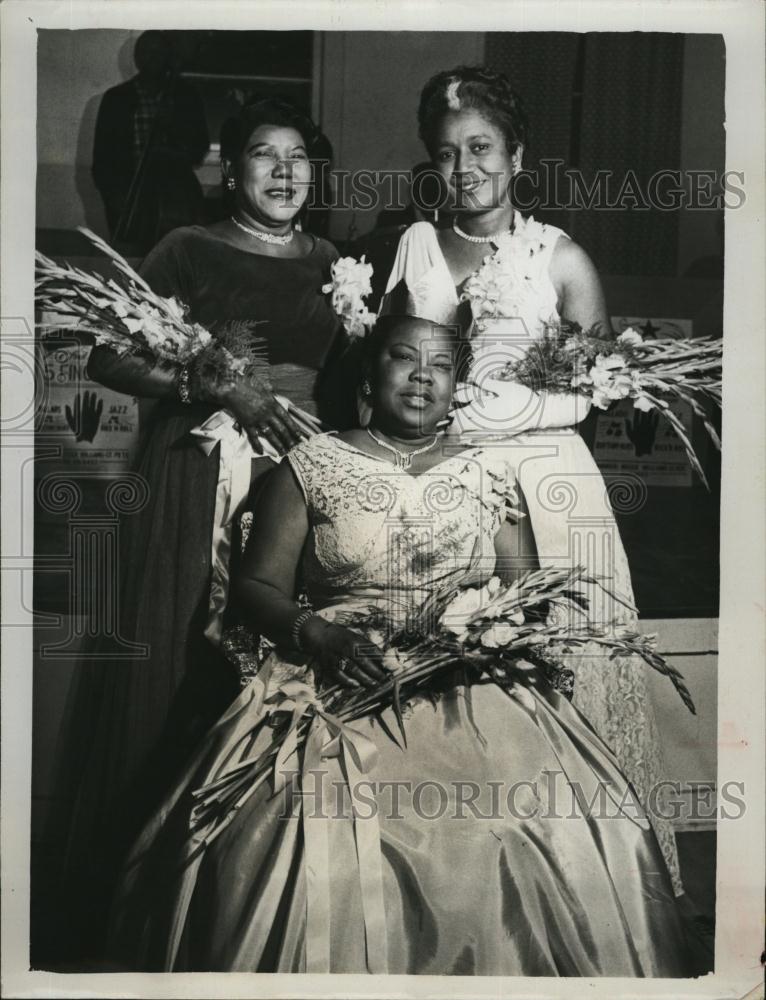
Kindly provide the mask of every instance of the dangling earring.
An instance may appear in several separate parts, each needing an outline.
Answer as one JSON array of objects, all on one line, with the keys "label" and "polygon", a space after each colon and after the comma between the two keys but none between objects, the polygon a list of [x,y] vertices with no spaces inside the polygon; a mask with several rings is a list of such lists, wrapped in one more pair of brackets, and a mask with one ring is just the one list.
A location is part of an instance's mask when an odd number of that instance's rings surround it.
[{"label": "dangling earring", "polygon": [[363,396],[367,397],[372,394],[372,388],[370,383],[368,379],[364,379],[361,385],[361,391]]},{"label": "dangling earring", "polygon": [[230,191],[234,191],[236,187],[236,183],[234,178],[230,176],[227,178],[226,183],[227,189]]}]

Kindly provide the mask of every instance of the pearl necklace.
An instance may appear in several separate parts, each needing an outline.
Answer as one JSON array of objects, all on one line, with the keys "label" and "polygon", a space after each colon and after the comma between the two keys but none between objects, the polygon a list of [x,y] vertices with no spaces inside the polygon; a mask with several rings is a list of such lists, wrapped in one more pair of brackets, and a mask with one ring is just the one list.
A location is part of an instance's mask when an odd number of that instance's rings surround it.
[{"label": "pearl necklace", "polygon": [[433,440],[427,445],[418,449],[408,452],[403,452],[388,443],[381,440],[367,427],[367,432],[370,438],[381,447],[394,455],[396,469],[404,471],[410,469],[414,457],[430,450],[435,446],[439,439],[440,434],[434,434]]},{"label": "pearl necklace", "polygon": [[278,235],[258,230],[244,224],[231,215],[231,221],[240,229],[249,235],[258,239],[265,243],[284,246],[290,243],[294,235],[294,230],[291,229],[290,232],[284,235]]},{"label": "pearl necklace", "polygon": [[484,244],[494,242],[509,232],[512,232],[512,228],[502,230],[490,235],[484,236],[474,236],[467,233],[462,230],[455,219],[453,219],[452,226],[454,233],[464,240],[476,244]]}]

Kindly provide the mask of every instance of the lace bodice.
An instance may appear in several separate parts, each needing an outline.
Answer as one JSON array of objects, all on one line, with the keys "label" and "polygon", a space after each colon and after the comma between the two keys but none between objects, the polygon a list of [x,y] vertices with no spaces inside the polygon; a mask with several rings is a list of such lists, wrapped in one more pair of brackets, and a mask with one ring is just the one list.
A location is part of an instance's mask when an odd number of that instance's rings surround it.
[{"label": "lace bodice", "polygon": [[511,505],[515,506],[514,478],[509,465],[489,449],[445,450],[445,457],[433,468],[416,476],[398,470],[386,460],[370,456],[330,433],[312,438],[291,451],[288,458],[303,491],[309,513],[311,531],[303,559],[303,583],[315,608],[355,596],[387,597],[404,612],[417,607],[437,588],[491,575],[495,564],[494,538]]}]

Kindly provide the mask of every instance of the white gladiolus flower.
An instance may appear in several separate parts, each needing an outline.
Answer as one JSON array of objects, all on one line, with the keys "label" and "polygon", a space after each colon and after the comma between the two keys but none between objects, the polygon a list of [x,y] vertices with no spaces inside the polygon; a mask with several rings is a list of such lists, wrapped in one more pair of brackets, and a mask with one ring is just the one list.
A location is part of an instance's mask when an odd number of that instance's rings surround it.
[{"label": "white gladiolus flower", "polygon": [[599,356],[588,374],[587,379],[579,375],[572,379],[573,386],[584,384],[593,384],[593,404],[598,408],[607,409],[613,401],[627,397],[637,389],[636,372],[629,372],[626,368],[625,358],[617,353],[607,356]]},{"label": "white gladiolus flower", "polygon": [[441,622],[446,629],[456,635],[465,632],[467,624],[472,617],[477,613],[481,606],[481,591],[476,588],[465,588],[460,591],[447,606],[442,616]]},{"label": "white gladiolus flower", "polygon": [[194,324],[192,328],[198,347],[204,347],[212,340],[212,336],[208,330],[199,324]]},{"label": "white gladiolus flower", "polygon": [[571,386],[574,388],[578,388],[582,386],[588,386],[593,384],[590,374],[584,371],[579,371],[571,377]]},{"label": "white gladiolus flower", "polygon": [[626,360],[623,355],[617,353],[613,353],[609,355],[600,355],[595,359],[594,367],[590,370],[593,377],[594,372],[603,373],[607,373],[617,369],[625,368]]},{"label": "white gladiolus flower", "polygon": [[178,320],[183,320],[185,315],[185,308],[176,298],[172,296],[166,299],[167,311]]},{"label": "white gladiolus flower", "polygon": [[514,639],[516,631],[508,622],[503,621],[494,623],[491,627],[482,634],[481,645],[492,648],[500,648],[508,646]]},{"label": "white gladiolus flower", "polygon": [[618,336],[617,340],[618,344],[622,344],[630,347],[634,347],[643,344],[643,337],[634,327],[628,327]]},{"label": "white gladiolus flower", "polygon": [[634,398],[633,403],[634,408],[643,412],[648,412],[656,408],[655,403],[644,395],[640,395]]},{"label": "white gladiolus flower", "polygon": [[543,630],[541,630],[538,634],[533,633],[526,636],[524,641],[527,646],[542,645],[547,644],[548,640]]},{"label": "white gladiolus flower", "polygon": [[615,400],[624,398],[630,394],[633,388],[633,379],[624,375],[618,375],[604,386],[604,390],[611,399]]},{"label": "white gladiolus flower", "polygon": [[131,334],[135,334],[143,331],[146,321],[145,319],[127,316],[122,319]]},{"label": "white gladiolus flower", "polygon": [[503,616],[505,621],[514,625],[522,625],[525,621],[525,617],[523,612],[520,608],[512,612],[506,611]]},{"label": "white gladiolus flower", "polygon": [[608,409],[612,405],[613,399],[604,391],[600,389],[594,389],[592,400],[593,405],[598,408],[604,410]]},{"label": "white gladiolus flower", "polygon": [[371,643],[372,643],[382,649],[385,644],[385,636],[379,629],[367,629],[367,636]]},{"label": "white gladiolus flower", "polygon": [[407,657],[402,654],[393,648],[390,648],[384,652],[383,661],[383,666],[395,674],[401,672],[408,662]]},{"label": "white gladiolus flower", "polygon": [[441,623],[445,629],[460,637],[464,637],[467,632],[467,627],[471,620],[478,616],[480,612],[486,617],[492,618],[502,614],[500,607],[493,608],[491,604],[492,596],[497,593],[501,582],[496,578],[492,578],[489,582],[480,588],[462,588],[445,609],[441,619]]}]

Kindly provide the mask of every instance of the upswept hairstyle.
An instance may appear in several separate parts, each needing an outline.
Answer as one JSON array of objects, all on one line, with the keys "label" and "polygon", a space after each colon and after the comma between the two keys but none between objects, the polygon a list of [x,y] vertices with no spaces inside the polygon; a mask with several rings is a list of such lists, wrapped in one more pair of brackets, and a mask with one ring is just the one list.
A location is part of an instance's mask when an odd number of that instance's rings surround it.
[{"label": "upswept hairstyle", "polygon": [[303,138],[309,157],[312,153],[312,149],[320,134],[318,129],[309,116],[290,103],[278,98],[266,98],[243,106],[237,115],[226,120],[221,130],[220,139],[220,148],[221,158],[234,162],[243,151],[248,140],[255,129],[262,125],[289,127],[294,128]]},{"label": "upswept hairstyle", "polygon": [[434,155],[440,122],[448,112],[471,108],[480,112],[503,133],[509,153],[513,156],[520,146],[526,146],[528,137],[528,120],[521,101],[505,75],[482,66],[459,66],[454,69],[438,73],[427,82],[421,94],[418,110],[419,134],[431,156]]}]

